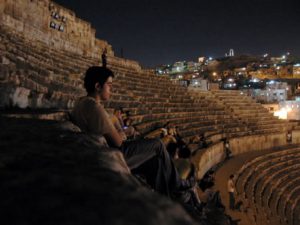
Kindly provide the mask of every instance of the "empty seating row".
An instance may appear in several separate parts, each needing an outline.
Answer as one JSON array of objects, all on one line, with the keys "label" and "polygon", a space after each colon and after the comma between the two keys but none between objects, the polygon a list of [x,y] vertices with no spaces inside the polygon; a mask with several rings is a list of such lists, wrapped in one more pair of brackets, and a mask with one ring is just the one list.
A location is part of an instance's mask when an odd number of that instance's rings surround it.
[{"label": "empty seating row", "polygon": [[[123,107],[125,111],[130,111],[134,119],[134,123],[141,132],[148,132],[168,122],[171,122],[178,127],[184,137],[191,137],[203,132],[213,132],[222,133],[226,136],[231,137],[246,135],[254,133],[256,124],[251,125],[250,116],[244,120],[229,110],[227,105],[221,104],[215,96],[209,92],[191,92],[186,88],[174,83],[165,76],[157,76],[153,73],[141,69],[137,67],[131,66],[126,67],[126,63],[122,64],[120,59],[108,56],[108,67],[112,69],[117,77],[114,80],[114,93],[110,102],[104,103],[110,112],[115,108]],[[11,34],[4,29],[0,37],[5,40],[3,54],[10,62],[16,70],[22,69],[22,74],[26,81],[18,85],[30,89],[31,86],[40,87],[34,89],[39,93],[38,89],[43,89],[44,98],[54,101],[53,105],[72,107],[76,98],[85,93],[83,89],[82,78],[85,69],[91,65],[96,65],[100,63],[99,59],[88,58],[72,53],[50,48],[42,43],[31,43],[20,36]],[[270,127],[264,124],[259,131],[268,132],[278,132],[280,129]],[[243,98],[240,103],[249,102],[247,98]],[[203,119],[204,115],[212,119]],[[32,82],[30,87],[27,82]],[[256,114],[262,116],[265,114]]]},{"label": "empty seating row", "polygon": [[[259,104],[254,101],[250,96],[242,95],[240,91],[228,91],[221,90],[217,91],[212,92],[215,97],[235,115],[247,124],[248,128],[252,131],[253,134],[262,134],[278,132],[286,132],[292,129],[298,124],[296,123],[288,122],[284,122],[275,117]],[[272,123],[272,127],[268,126]]]},{"label": "empty seating row", "polygon": [[244,192],[246,197],[250,201],[250,206],[256,214],[258,224],[299,224],[299,217],[295,216],[297,212],[299,201],[298,196],[300,188],[300,176],[299,172],[300,164],[300,148],[292,148],[278,151],[258,157],[248,162],[238,171],[237,175],[236,184],[237,192],[242,196]]}]

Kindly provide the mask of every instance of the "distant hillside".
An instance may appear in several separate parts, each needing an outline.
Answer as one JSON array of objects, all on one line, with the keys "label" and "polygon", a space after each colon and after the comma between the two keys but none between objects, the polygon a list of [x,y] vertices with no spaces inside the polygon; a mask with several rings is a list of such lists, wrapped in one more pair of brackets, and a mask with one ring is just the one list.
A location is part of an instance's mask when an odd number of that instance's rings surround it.
[{"label": "distant hillside", "polygon": [[250,64],[256,63],[260,63],[262,59],[260,58],[262,57],[246,55],[240,55],[242,56],[227,57],[219,58],[214,61],[211,65],[208,66],[209,70],[218,71],[233,70],[231,69],[245,67]]}]

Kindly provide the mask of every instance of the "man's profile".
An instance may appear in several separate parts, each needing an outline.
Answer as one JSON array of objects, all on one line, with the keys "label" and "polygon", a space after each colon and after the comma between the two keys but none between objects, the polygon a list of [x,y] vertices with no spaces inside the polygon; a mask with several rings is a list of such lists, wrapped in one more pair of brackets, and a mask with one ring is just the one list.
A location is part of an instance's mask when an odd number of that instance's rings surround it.
[{"label": "man's profile", "polygon": [[105,67],[99,67],[95,66],[89,68],[86,72],[84,80],[84,86],[87,92],[87,96],[79,98],[71,114],[74,123],[78,126],[86,133],[96,140],[107,140],[102,145],[106,147],[118,148],[123,154],[127,164],[133,174],[142,175],[153,189],[160,193],[171,197],[173,193],[179,190],[185,190],[194,186],[193,180],[181,180],[173,163],[168,154],[164,145],[160,139],[145,139],[130,141],[125,141],[124,132],[121,126],[116,124],[113,124],[105,109],[104,110],[103,101],[108,101],[112,93],[113,81],[114,75],[112,71]]}]

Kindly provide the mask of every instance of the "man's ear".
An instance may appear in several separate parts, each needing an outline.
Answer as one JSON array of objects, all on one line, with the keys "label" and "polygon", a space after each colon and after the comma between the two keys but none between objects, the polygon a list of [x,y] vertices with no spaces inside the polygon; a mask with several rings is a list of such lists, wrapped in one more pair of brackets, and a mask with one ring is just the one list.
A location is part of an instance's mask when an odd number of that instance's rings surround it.
[{"label": "man's ear", "polygon": [[96,91],[100,91],[102,89],[100,83],[98,81],[95,85],[95,89]]}]

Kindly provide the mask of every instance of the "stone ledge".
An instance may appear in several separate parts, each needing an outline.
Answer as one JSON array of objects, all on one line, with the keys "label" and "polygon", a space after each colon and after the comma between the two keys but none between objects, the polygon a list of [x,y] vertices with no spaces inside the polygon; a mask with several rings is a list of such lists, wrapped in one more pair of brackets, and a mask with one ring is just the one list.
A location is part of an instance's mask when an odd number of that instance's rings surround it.
[{"label": "stone ledge", "polygon": [[0,169],[0,196],[1,200],[0,204],[2,219],[10,224],[100,224],[108,225],[127,224],[167,224],[174,225],[196,224],[184,211],[181,206],[160,195],[150,191],[139,184],[133,176],[131,176],[120,152],[106,149],[99,150],[98,146],[94,145],[85,138],[83,134],[77,132],[61,126],[61,122],[54,121],[27,119],[6,118],[0,117],[0,124],[2,128],[0,132]]}]

